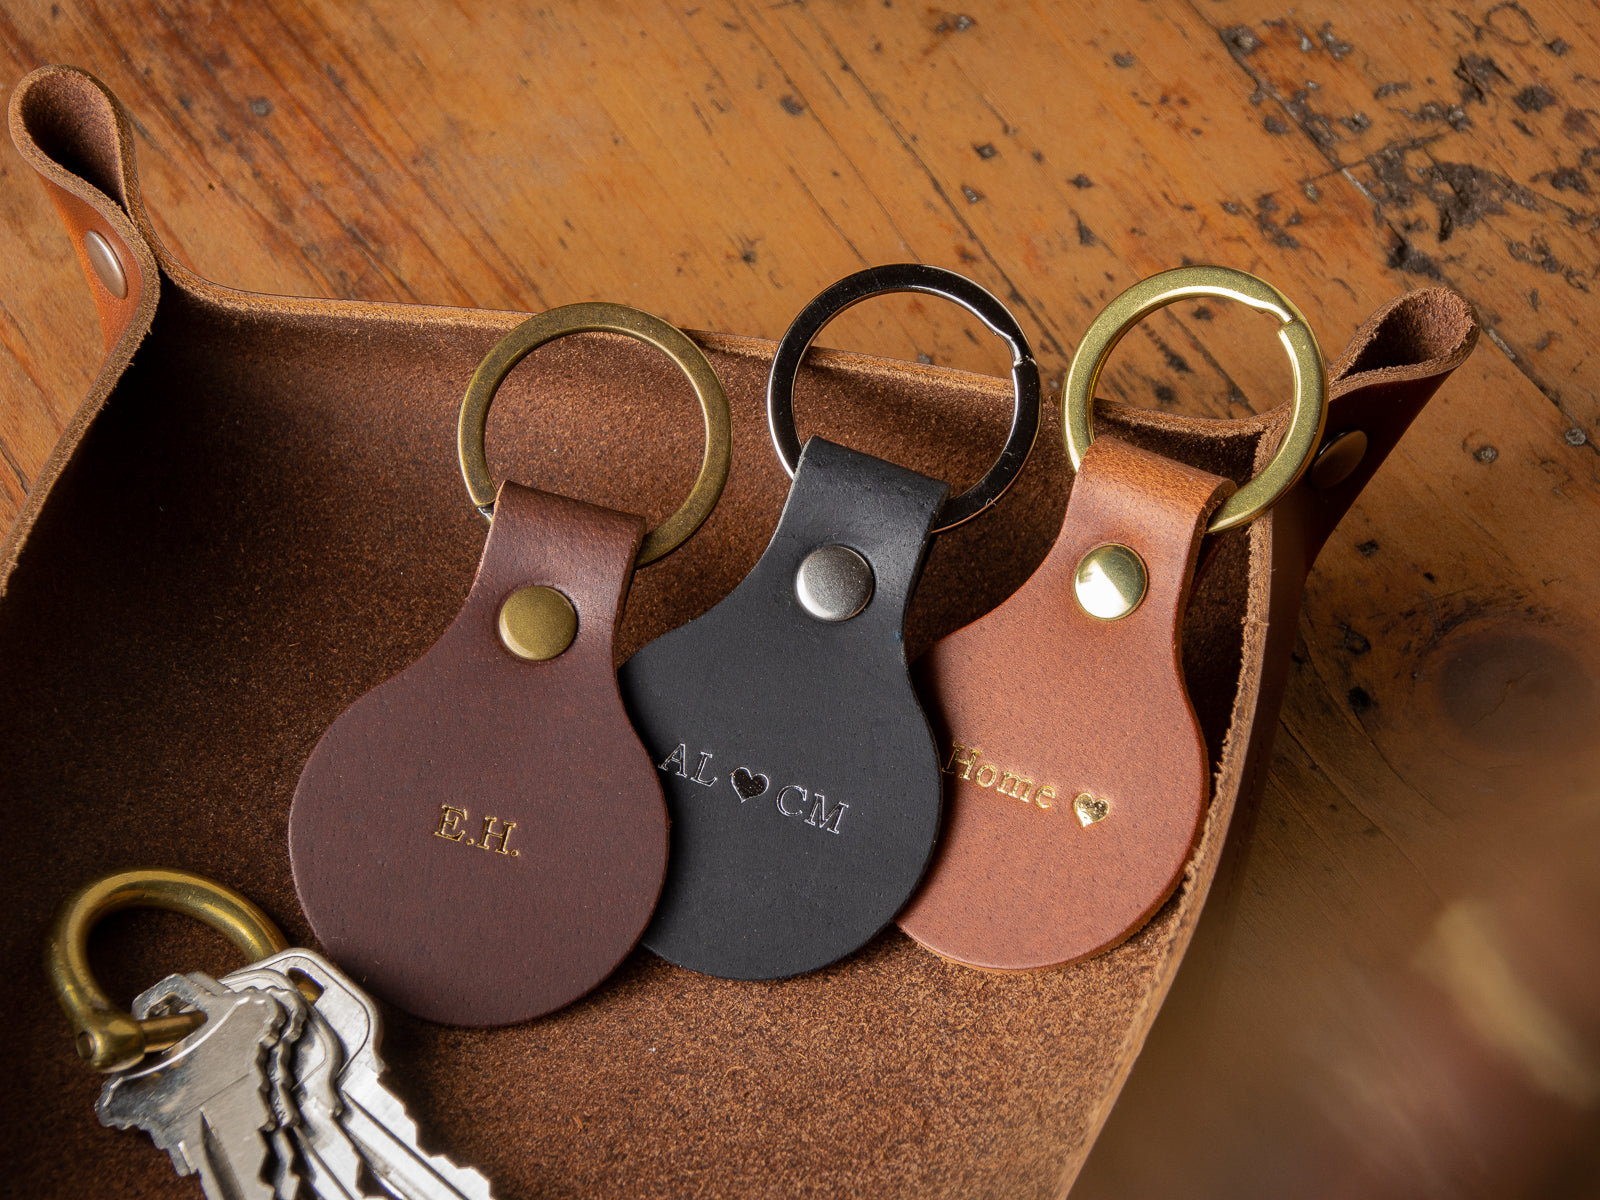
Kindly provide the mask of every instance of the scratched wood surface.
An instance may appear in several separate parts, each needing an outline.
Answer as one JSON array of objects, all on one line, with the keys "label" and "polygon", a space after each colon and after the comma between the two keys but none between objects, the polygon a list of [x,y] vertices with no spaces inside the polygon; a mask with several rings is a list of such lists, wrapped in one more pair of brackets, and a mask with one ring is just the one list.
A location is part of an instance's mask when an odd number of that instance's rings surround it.
[{"label": "scratched wood surface", "polygon": [[[167,243],[203,276],[258,291],[534,310],[579,299],[618,299],[692,327],[776,337],[806,298],[864,264],[915,259],[962,270],[1008,300],[1033,335],[1046,380],[1059,380],[1082,328],[1104,301],[1143,275],[1192,259],[1262,273],[1298,301],[1332,356],[1371,308],[1406,287],[1448,282],[1476,304],[1488,338],[1424,415],[1330,544],[1312,577],[1270,784],[1240,825],[1188,963],[1074,1195],[1528,1195],[1593,1188],[1600,1004],[1595,856],[1600,849],[1600,362],[1594,325],[1600,268],[1600,21],[1588,0],[1367,4],[1155,0],[1091,5],[992,4],[951,12],[898,0],[868,2],[488,5],[277,0],[247,5],[15,1],[0,11],[0,84],[44,62],[74,62],[103,77],[133,114],[148,204]],[[0,153],[0,525],[8,523],[98,365],[100,334],[69,248],[38,186],[14,155]],[[1135,403],[1224,416],[1279,403],[1289,374],[1261,325],[1222,306],[1191,303],[1156,316],[1120,349],[1102,392]],[[1006,362],[1000,344],[938,304],[891,298],[848,313],[823,341],[993,373]]]}]

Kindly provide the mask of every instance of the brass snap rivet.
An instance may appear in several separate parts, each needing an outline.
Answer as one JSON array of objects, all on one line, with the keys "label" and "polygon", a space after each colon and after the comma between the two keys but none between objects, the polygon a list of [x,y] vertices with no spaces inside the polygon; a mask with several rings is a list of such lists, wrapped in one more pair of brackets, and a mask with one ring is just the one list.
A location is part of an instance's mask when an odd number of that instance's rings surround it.
[{"label": "brass snap rivet", "polygon": [[1147,570],[1139,555],[1129,547],[1116,543],[1107,543],[1090,550],[1079,563],[1075,578],[1075,593],[1079,604],[1090,616],[1107,621],[1120,619],[1132,613],[1143,600],[1148,581]]},{"label": "brass snap rivet", "polygon": [[571,602],[557,590],[546,586],[528,586],[513,592],[501,605],[498,620],[498,631],[504,645],[513,655],[528,661],[546,661],[559,656],[572,644],[577,631],[577,615]]},{"label": "brass snap rivet", "polygon": [[87,257],[97,276],[109,292],[117,299],[124,299],[127,295],[127,279],[119,258],[107,239],[97,232],[90,230],[84,235],[84,247]]},{"label": "brass snap rivet", "polygon": [[844,621],[856,615],[866,607],[873,593],[874,579],[870,565],[859,553],[845,546],[834,544],[814,550],[802,562],[797,572],[795,583],[798,599],[807,613],[820,620],[832,622]]},{"label": "brass snap rivet", "polygon": [[1328,490],[1346,481],[1364,459],[1368,445],[1367,435],[1362,430],[1347,430],[1328,440],[1317,454],[1309,471],[1311,485],[1320,490]]}]

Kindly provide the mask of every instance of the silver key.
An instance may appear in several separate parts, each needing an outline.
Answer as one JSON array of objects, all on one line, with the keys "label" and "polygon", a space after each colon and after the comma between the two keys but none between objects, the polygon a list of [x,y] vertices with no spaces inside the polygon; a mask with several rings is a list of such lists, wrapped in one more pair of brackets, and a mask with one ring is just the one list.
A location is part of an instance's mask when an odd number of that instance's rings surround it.
[{"label": "silver key", "polygon": [[295,1095],[296,1081],[295,1058],[309,1012],[307,1001],[289,979],[267,971],[255,987],[271,996],[285,1011],[286,1019],[278,1040],[267,1054],[266,1069],[276,1128],[267,1135],[275,1157],[271,1179],[276,1200],[296,1200],[300,1193],[300,1176],[295,1167],[296,1132],[302,1120]]},{"label": "silver key", "polygon": [[[302,1178],[320,1200],[361,1200],[363,1160],[339,1121],[344,1107],[338,1088],[338,1077],[345,1064],[343,1047],[327,1021],[302,1000],[306,1020],[288,1063],[293,1105],[298,1119],[292,1131],[304,1168]],[[255,986],[274,990],[284,986],[300,994],[288,978],[268,968],[251,967],[231,974],[222,981],[226,987]]]},{"label": "silver key", "polygon": [[[346,977],[325,960],[308,951],[294,948],[263,960],[251,968],[303,974],[322,989],[311,1008],[326,1020],[342,1045],[345,1061],[337,1082],[344,1110],[340,1122],[379,1182],[401,1200],[493,1200],[488,1181],[476,1171],[458,1166],[442,1156],[424,1154],[417,1144],[418,1129],[400,1102],[380,1081],[385,1068],[377,1050],[381,1037],[381,1017],[373,1003]],[[222,980],[228,985],[234,976]]]},{"label": "silver key", "polygon": [[307,1178],[320,1200],[360,1200],[364,1161],[339,1120],[344,1107],[336,1082],[344,1060],[338,1037],[324,1019],[312,1013],[296,1067],[300,1087],[299,1096],[303,1120],[299,1135]]},{"label": "silver key", "polygon": [[270,996],[259,991],[233,992],[201,973],[170,976],[138,997],[133,1014],[142,1019],[154,1012],[190,1008],[206,1013],[206,1023],[153,1060],[112,1076],[105,1084],[95,1109],[103,1124],[120,1128],[143,1128],[159,1148],[167,1150],[179,1175],[198,1172],[208,1200],[273,1200],[275,1190],[261,1179],[270,1151],[265,1135],[278,1124],[269,1098],[265,1059],[288,1019],[285,1010]]}]

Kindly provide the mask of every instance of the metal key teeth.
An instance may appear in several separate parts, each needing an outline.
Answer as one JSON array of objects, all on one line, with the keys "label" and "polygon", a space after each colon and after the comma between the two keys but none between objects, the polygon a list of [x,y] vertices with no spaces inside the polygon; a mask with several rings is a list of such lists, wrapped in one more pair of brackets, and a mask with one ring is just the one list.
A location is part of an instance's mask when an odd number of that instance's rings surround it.
[{"label": "metal key teeth", "polygon": [[381,1037],[381,1015],[368,997],[324,959],[303,950],[289,950],[224,978],[224,987],[274,987],[298,973],[311,980],[321,991],[310,1004],[294,1058],[295,1098],[301,1121],[294,1131],[304,1166],[303,1177],[318,1196],[360,1200],[363,1181],[369,1178],[398,1200],[494,1200],[487,1180],[477,1172],[419,1149],[417,1128],[398,1099],[380,1082],[384,1067],[377,1050]]},{"label": "metal key teeth", "polygon": [[313,1014],[308,1024],[308,1032],[296,1056],[297,1094],[303,1117],[299,1140],[309,1179],[320,1197],[359,1196],[365,1172],[362,1158],[340,1122],[345,1107],[336,1081],[344,1065],[343,1049],[335,1032],[319,1014]]},{"label": "metal key teeth", "polygon": [[267,1059],[289,1019],[286,1010],[267,993],[234,993],[201,973],[170,977],[138,997],[134,1011],[141,1018],[164,1007],[180,1006],[205,1012],[207,1021],[168,1051],[107,1079],[95,1109],[104,1125],[145,1128],[159,1148],[168,1150],[178,1174],[198,1172],[209,1200],[275,1200],[276,1189],[262,1182],[270,1157],[267,1135],[277,1128]]},{"label": "metal key teeth", "polygon": [[[381,1017],[373,1003],[331,964],[311,953],[292,949],[215,981],[200,973],[170,977],[137,998],[135,1012],[141,1018],[158,1011],[200,1010],[207,1021],[168,1051],[108,1078],[96,1108],[103,1124],[148,1130],[158,1147],[168,1150],[179,1174],[199,1173],[208,1200],[297,1200],[307,1189],[321,1200],[363,1200],[374,1183],[395,1200],[493,1200],[488,1181],[477,1172],[419,1149],[417,1127],[399,1100],[382,1084]],[[293,978],[298,973],[321,989],[315,1000],[307,1000]]]},{"label": "metal key teeth", "polygon": [[458,1165],[445,1156],[424,1154],[417,1143],[418,1129],[397,1102],[381,1121],[362,1106],[352,1101],[348,1106],[346,1125],[369,1167],[383,1186],[405,1200],[443,1200],[447,1197],[463,1200],[493,1200],[488,1181],[475,1170]]},{"label": "metal key teeth", "polygon": [[272,1104],[277,1126],[268,1136],[273,1154],[272,1183],[277,1200],[296,1200],[300,1193],[301,1173],[297,1166],[295,1128],[302,1122],[294,1095],[293,1054],[301,1037],[308,1014],[306,1002],[298,990],[285,982],[286,986],[259,989],[285,1009],[286,1020],[278,1040],[269,1051],[268,1066]]}]

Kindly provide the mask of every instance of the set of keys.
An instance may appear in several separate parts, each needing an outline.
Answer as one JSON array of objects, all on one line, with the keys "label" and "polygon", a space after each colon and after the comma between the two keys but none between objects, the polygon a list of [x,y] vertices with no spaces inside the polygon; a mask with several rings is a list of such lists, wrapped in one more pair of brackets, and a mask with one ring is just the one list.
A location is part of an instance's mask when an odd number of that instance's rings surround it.
[{"label": "set of keys", "polygon": [[[420,1149],[416,1124],[383,1081],[381,1013],[367,995],[327,960],[306,949],[290,949],[269,916],[234,890],[189,872],[148,869],[113,873],[82,886],[61,906],[47,946],[47,965],[56,993],[75,1028],[79,1056],[108,1075],[95,1109],[104,1126],[145,1129],[181,1175],[199,1174],[207,1200],[364,1200],[492,1200],[490,1185],[482,1174]],[[170,975],[137,997],[131,1014],[116,1008],[94,980],[87,958],[88,933],[102,915],[128,907],[159,907],[192,915],[218,930],[256,962],[218,980],[199,972]]]},{"label": "set of keys", "polygon": [[139,1020],[193,1011],[205,1014],[204,1024],[169,1049],[106,1080],[96,1110],[104,1125],[147,1130],[158,1147],[168,1151],[179,1174],[199,1173],[209,1200],[297,1200],[306,1190],[323,1200],[355,1200],[375,1193],[404,1200],[491,1200],[490,1186],[481,1174],[420,1150],[416,1125],[381,1080],[380,1015],[367,997],[329,962],[306,950],[290,949],[217,980],[200,973],[169,976],[139,996],[133,1010]]}]

